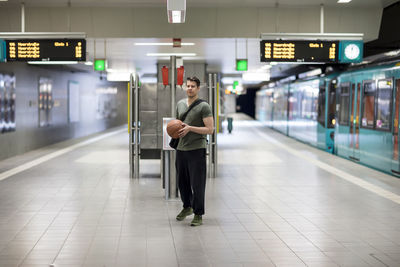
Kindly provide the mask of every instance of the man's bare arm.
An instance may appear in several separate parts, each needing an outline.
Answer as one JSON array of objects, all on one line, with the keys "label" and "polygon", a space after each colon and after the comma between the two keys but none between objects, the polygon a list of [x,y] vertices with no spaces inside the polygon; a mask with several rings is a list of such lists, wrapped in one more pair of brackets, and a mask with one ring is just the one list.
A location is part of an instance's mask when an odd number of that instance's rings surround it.
[{"label": "man's bare arm", "polygon": [[192,132],[200,134],[212,134],[214,131],[214,121],[212,116],[204,118],[203,119],[204,127],[197,127],[188,125],[184,123],[182,124],[184,128],[179,131],[179,137],[181,138],[188,134],[186,133]]}]

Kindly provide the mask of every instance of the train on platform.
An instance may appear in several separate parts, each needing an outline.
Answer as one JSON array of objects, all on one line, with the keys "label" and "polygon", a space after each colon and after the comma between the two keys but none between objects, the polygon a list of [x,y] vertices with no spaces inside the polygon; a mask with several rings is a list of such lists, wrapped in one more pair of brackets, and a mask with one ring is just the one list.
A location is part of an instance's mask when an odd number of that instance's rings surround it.
[{"label": "train on platform", "polygon": [[340,71],[333,71],[313,76],[306,74],[289,77],[262,87],[256,94],[256,119],[264,123],[268,126],[286,135],[339,156],[396,176],[400,178],[399,137],[400,62],[392,62],[378,63],[353,67]]}]

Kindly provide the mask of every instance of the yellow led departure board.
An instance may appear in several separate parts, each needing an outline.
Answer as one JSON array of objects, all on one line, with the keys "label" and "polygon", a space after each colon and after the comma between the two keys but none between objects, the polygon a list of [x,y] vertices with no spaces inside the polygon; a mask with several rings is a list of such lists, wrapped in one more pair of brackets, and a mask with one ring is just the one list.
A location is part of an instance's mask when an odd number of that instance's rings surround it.
[{"label": "yellow led departure board", "polygon": [[261,54],[261,62],[331,62],[333,63],[338,62],[338,55],[339,41],[310,41],[294,40],[292,41],[262,40],[260,44]]},{"label": "yellow led departure board", "polygon": [[7,61],[86,61],[86,40],[82,39],[60,39],[56,40],[46,39],[39,39],[35,40],[6,40],[6,47]]}]

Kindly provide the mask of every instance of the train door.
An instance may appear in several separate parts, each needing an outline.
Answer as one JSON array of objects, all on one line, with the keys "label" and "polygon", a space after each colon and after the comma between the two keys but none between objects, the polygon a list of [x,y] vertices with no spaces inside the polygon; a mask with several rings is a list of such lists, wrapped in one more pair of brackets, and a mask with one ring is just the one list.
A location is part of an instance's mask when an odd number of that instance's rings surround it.
[{"label": "train door", "polygon": [[324,81],[320,84],[319,91],[318,99],[317,118],[318,123],[317,126],[317,146],[321,149],[327,150],[326,149],[326,145],[325,147],[326,141],[326,117],[325,119],[326,110],[325,112],[326,106],[326,82]]},{"label": "train door", "polygon": [[326,127],[327,125],[326,134],[326,151],[331,152],[329,153],[334,153],[334,142],[335,126],[336,122],[335,118],[336,96],[336,83],[337,83],[336,79],[334,79],[330,81],[328,89],[328,95],[326,111],[326,122],[327,120]]},{"label": "train door", "polygon": [[399,148],[399,112],[400,90],[400,79],[398,79],[397,81],[396,79],[395,99],[394,103],[393,130],[393,139],[392,137],[393,142],[393,146],[392,165],[392,172],[396,173],[396,174],[400,175],[400,169]]},{"label": "train door", "polygon": [[352,83],[351,92],[351,108],[350,133],[350,137],[349,135],[350,141],[349,143],[350,147],[350,154],[349,156],[351,159],[359,161],[360,156],[359,158],[360,153],[359,148],[359,131],[360,127],[359,123],[360,103],[360,93],[361,87],[360,83],[357,83],[357,90],[354,83],[353,85]]}]

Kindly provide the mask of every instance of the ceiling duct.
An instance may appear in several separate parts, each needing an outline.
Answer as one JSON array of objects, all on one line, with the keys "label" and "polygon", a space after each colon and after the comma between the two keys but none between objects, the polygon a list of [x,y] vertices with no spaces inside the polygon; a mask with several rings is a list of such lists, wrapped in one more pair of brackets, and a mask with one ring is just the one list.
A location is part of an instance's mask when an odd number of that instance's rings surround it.
[{"label": "ceiling duct", "polygon": [[168,20],[169,23],[183,23],[185,22],[186,4],[186,0],[167,0],[167,4]]},{"label": "ceiling duct", "polygon": [[365,44],[364,57],[367,57],[380,54],[399,49],[400,47],[400,36],[398,28],[398,15],[400,11],[400,2],[396,2],[396,3],[384,8],[382,15],[381,23],[380,28],[379,35],[378,39],[369,42]]}]

